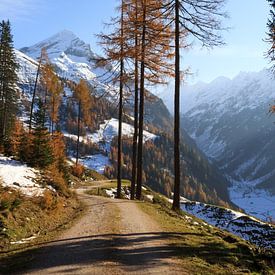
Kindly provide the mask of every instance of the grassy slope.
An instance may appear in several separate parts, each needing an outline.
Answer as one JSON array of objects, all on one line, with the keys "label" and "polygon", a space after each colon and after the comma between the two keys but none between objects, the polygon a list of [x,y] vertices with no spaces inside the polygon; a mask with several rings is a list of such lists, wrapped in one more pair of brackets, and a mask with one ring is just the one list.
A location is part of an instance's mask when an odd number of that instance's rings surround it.
[{"label": "grassy slope", "polygon": [[195,218],[184,212],[176,213],[170,210],[170,206],[161,196],[155,195],[155,199],[156,203],[150,203],[146,202],[138,205],[161,225],[164,231],[173,232],[178,232],[178,238],[170,241],[170,245],[177,247],[178,255],[182,260],[182,262],[186,269],[190,271],[190,274],[245,274],[249,273],[260,274],[275,274],[275,269],[274,262],[275,253],[270,251],[261,251],[254,246],[229,233],[208,225],[199,219]]}]

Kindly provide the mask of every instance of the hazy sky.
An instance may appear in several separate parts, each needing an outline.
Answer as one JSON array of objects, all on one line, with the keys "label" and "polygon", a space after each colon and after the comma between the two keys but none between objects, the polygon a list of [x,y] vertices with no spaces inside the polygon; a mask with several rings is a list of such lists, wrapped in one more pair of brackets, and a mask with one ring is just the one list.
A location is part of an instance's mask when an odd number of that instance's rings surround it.
[{"label": "hazy sky", "polygon": [[[269,8],[266,0],[227,0],[226,9],[230,15],[230,19],[226,21],[226,25],[232,28],[228,32],[224,33],[224,39],[227,45],[210,51],[203,50],[197,45],[192,49],[187,52],[182,52],[183,64],[186,68],[189,66],[194,74],[190,82],[204,81],[208,82],[221,75],[232,77],[242,71],[258,71],[269,65],[268,61],[264,59],[263,54],[267,49],[267,45],[263,40],[265,37],[267,16],[269,15]],[[50,36],[61,30],[66,29],[71,30],[82,39],[90,44],[94,50],[99,51],[94,34],[98,33],[104,29],[102,22],[107,22],[110,17],[115,15],[115,7],[118,2],[117,0],[9,0],[0,0],[0,19],[4,19],[9,18],[12,24],[15,45],[16,49],[25,46],[29,46]]]}]

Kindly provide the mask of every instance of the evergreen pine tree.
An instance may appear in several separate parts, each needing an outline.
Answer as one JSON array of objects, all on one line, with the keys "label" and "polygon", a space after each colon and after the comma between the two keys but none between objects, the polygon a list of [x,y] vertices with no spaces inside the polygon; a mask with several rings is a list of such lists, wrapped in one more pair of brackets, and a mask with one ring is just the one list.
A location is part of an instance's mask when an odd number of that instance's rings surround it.
[{"label": "evergreen pine tree", "polygon": [[17,75],[16,70],[18,69],[18,65],[16,62],[15,54],[13,48],[13,39],[11,33],[11,27],[9,21],[2,21],[0,24],[0,144],[4,145],[3,144],[8,141],[15,119],[17,111],[18,97],[18,92],[16,84],[17,80]]},{"label": "evergreen pine tree", "polygon": [[38,103],[37,110],[34,114],[34,125],[33,140],[32,157],[31,164],[36,167],[43,168],[44,168],[50,165],[53,161],[53,154],[51,144],[50,145],[51,138],[47,128],[45,126],[45,108],[41,100],[39,100]]}]

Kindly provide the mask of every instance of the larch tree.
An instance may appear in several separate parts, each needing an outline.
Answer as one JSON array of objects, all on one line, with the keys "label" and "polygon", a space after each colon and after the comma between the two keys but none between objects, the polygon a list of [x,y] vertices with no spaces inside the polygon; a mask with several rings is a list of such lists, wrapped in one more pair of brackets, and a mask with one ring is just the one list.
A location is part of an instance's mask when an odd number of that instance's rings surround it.
[{"label": "larch tree", "polygon": [[81,122],[83,122],[85,126],[89,126],[91,123],[90,108],[91,110],[91,95],[89,87],[86,81],[82,79],[81,79],[78,84],[74,87],[74,92],[73,96],[77,103],[78,107],[77,129],[77,137],[76,158],[76,165],[78,165],[79,157],[79,146],[80,138]]},{"label": "larch tree", "polygon": [[140,200],[141,198],[143,171],[143,139],[144,117],[144,113],[145,91],[147,83],[162,84],[166,83],[166,78],[173,75],[171,64],[168,61],[173,57],[170,46],[171,42],[171,30],[167,23],[162,10],[163,1],[149,0],[142,0],[137,8],[139,9],[138,25],[137,31],[139,40],[138,45],[138,61],[140,65],[139,72],[140,76],[139,83],[139,110],[138,133],[138,144],[137,167],[137,177],[136,198]]},{"label": "larch tree", "polygon": [[106,57],[104,58],[104,62],[108,62],[114,65],[114,68],[118,68],[119,74],[115,70],[111,72],[112,76],[111,81],[116,84],[119,83],[118,102],[118,138],[117,145],[118,149],[117,160],[117,198],[121,198],[121,180],[122,176],[121,172],[122,160],[122,124],[123,118],[124,88],[124,84],[126,81],[125,64],[125,60],[127,56],[128,46],[127,40],[130,33],[128,28],[126,31],[127,25],[126,20],[126,12],[129,8],[129,0],[121,0],[121,3],[118,9],[120,10],[120,17],[112,19],[112,23],[115,27],[113,32],[110,34],[100,34],[100,43],[103,47]]},{"label": "larch tree", "polygon": [[40,76],[42,86],[44,91],[44,106],[46,107],[48,116],[50,121],[50,125],[49,128],[52,134],[53,134],[55,127],[56,122],[57,124],[58,118],[59,106],[61,101],[61,97],[63,90],[63,86],[62,82],[57,75],[54,70],[53,65],[48,62],[47,63],[42,65],[40,71],[41,69],[41,78]]},{"label": "larch tree", "polygon": [[[166,60],[172,57],[169,45],[171,37],[169,33],[170,28],[166,26],[165,18],[162,15],[159,7],[161,7],[161,1],[151,0],[136,1],[134,0],[123,0],[120,9],[122,17],[113,21],[116,27],[113,33],[108,35],[101,35],[101,44],[105,50],[106,56],[106,62],[112,62],[116,68],[120,68],[120,75],[113,74],[113,81],[120,84],[119,110],[121,115],[121,109],[120,107],[123,102],[123,84],[134,87],[134,115],[135,119],[134,123],[133,152],[132,180],[131,189],[131,198],[134,199],[135,187],[136,185],[136,198],[140,200],[141,196],[142,174],[142,158],[144,115],[144,110],[145,88],[147,83],[164,83],[166,75],[171,75],[172,71]],[[120,175],[121,163],[119,160],[121,156],[120,148],[121,148],[122,133],[119,130],[118,143],[118,174],[118,194],[120,194]],[[122,124],[122,118],[119,114],[119,124]],[[121,70],[122,65],[121,61],[123,61],[123,70]]]},{"label": "larch tree", "polygon": [[134,0],[133,7],[130,11],[129,14],[130,21],[134,22],[134,54],[133,52],[134,58],[134,131],[133,135],[132,156],[132,166],[131,189],[131,193],[130,197],[133,201],[135,197],[136,182],[137,178],[136,174],[137,170],[137,150],[138,128],[138,120],[139,116],[138,113],[139,113],[138,109],[139,99],[138,100],[139,94],[139,63],[138,59],[139,53],[139,38],[138,31],[139,27],[138,20],[139,13],[138,15],[139,8],[138,4],[138,0]]},{"label": "larch tree", "polygon": [[2,21],[0,24],[0,143],[3,147],[3,144],[8,141],[16,116],[18,107],[18,90],[16,85],[17,81],[17,75],[16,71],[19,67],[16,61],[15,55],[13,47],[13,39],[11,33],[11,26],[9,21]]},{"label": "larch tree", "polygon": [[173,210],[180,210],[180,185],[181,177],[180,164],[181,160],[180,149],[180,97],[181,75],[180,67],[181,63],[180,53],[181,43],[182,39],[186,39],[186,36],[190,36],[194,39],[199,41],[203,47],[213,48],[211,47],[222,45],[223,43],[220,31],[223,30],[221,23],[221,19],[227,15],[222,10],[225,0],[166,0],[163,7],[166,12],[166,16],[168,20],[173,27],[174,31],[174,43],[173,47],[175,52],[175,61],[174,66],[175,78],[174,89],[175,87],[174,98],[174,178],[175,176],[174,187]]},{"label": "larch tree", "polygon": [[61,97],[63,90],[63,85],[61,81],[57,75],[53,73],[52,77],[52,81],[51,86],[49,90],[50,100],[50,108],[51,128],[51,133],[53,134],[56,127],[57,121],[58,123],[59,108],[61,101]]}]

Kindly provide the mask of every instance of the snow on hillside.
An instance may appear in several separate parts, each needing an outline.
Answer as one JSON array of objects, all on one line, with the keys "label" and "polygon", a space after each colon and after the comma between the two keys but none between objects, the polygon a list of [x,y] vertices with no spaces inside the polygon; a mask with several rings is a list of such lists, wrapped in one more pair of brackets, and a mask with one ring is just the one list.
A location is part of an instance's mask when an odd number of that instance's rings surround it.
[{"label": "snow on hillside", "polygon": [[[111,163],[108,156],[101,154],[97,154],[93,155],[88,155],[79,159],[79,162],[86,167],[95,171],[101,174],[105,173],[104,172],[105,167],[111,165]],[[71,156],[71,160],[75,162],[75,158]]]},{"label": "snow on hillside", "polygon": [[275,196],[273,196],[267,191],[263,189],[259,189],[252,185],[248,182],[239,182],[233,181],[233,185],[229,189],[230,197],[233,203],[234,203],[243,209],[248,213],[264,221],[275,220]]},{"label": "snow on hillside", "polygon": [[[80,159],[80,161],[83,165],[100,173],[103,173],[105,166],[110,165],[109,158],[106,156],[110,153],[111,143],[114,137],[118,135],[118,119],[112,118],[103,122],[105,123],[100,124],[99,130],[94,133],[86,135],[85,138],[80,136],[80,142],[88,143],[89,142],[95,143],[99,145],[99,147],[105,154],[88,155]],[[126,123],[122,123],[122,132],[123,136],[132,137],[134,132],[134,127],[131,125]],[[154,140],[157,136],[147,131],[144,131],[143,142],[150,140]],[[64,135],[69,138],[76,140],[78,136],[66,133]],[[75,158],[71,158],[72,160]]]},{"label": "snow on hillside", "polygon": [[258,246],[268,248],[275,249],[275,227],[267,223],[264,223],[252,217],[240,212],[234,211],[230,209],[220,207],[198,202],[190,201],[183,199],[181,202],[181,209],[197,217],[214,226],[219,228],[230,232]]},{"label": "snow on hillside", "polygon": [[54,191],[54,189],[49,186],[44,188],[35,182],[39,173],[39,171],[33,168],[28,167],[28,166],[21,163],[10,158],[0,155],[0,184],[4,187],[8,187],[19,190],[21,192],[25,195],[30,197],[39,196],[43,196],[44,191],[47,189]]},{"label": "snow on hillside", "polygon": [[[100,128],[97,132],[93,134],[88,136],[92,142],[100,144],[104,150],[105,149],[108,153],[110,150],[110,145],[113,138],[118,135],[118,120],[114,118],[109,119],[111,120],[105,120],[104,124],[100,124]],[[133,126],[126,123],[122,123],[122,135],[130,137],[133,136],[134,131],[134,127]],[[154,140],[157,136],[147,131],[143,131],[143,142],[145,142],[149,140]]]}]

